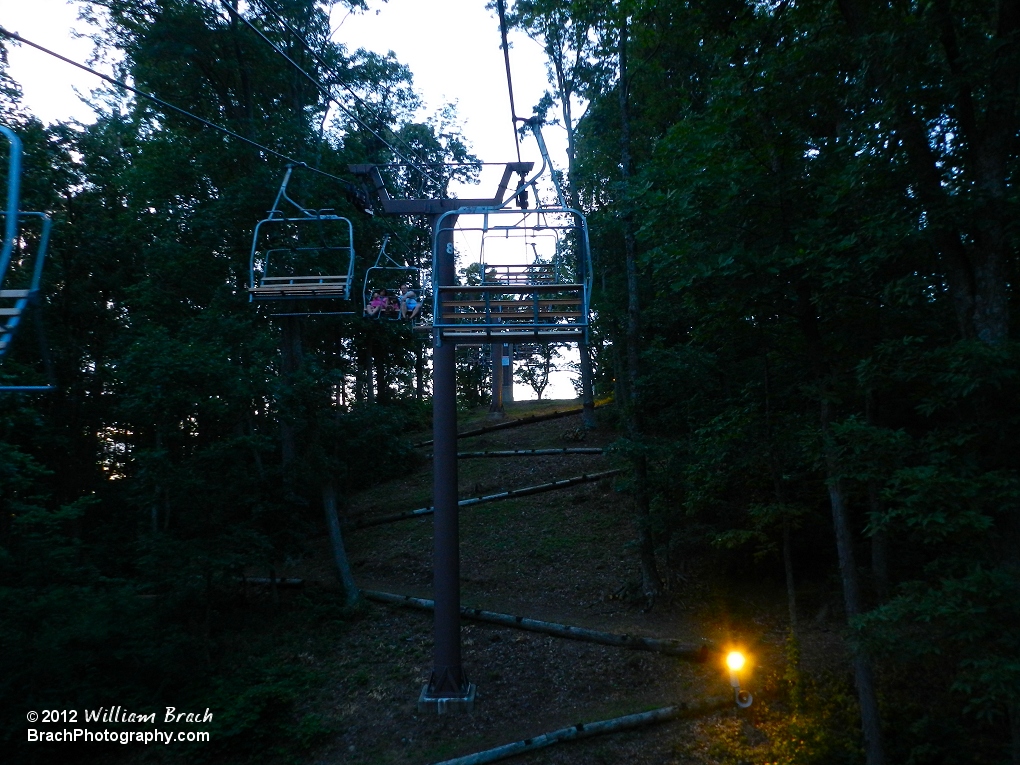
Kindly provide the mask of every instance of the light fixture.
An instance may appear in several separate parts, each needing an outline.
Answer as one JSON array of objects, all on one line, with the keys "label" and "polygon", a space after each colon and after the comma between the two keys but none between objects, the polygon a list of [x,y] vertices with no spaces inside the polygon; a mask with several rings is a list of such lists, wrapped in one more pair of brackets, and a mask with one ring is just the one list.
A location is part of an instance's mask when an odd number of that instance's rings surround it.
[{"label": "light fixture", "polygon": [[749,708],[753,702],[753,697],[749,692],[740,688],[739,671],[746,665],[746,658],[740,651],[730,651],[726,657],[726,664],[729,669],[730,679],[730,683],[734,690],[734,696],[736,705],[741,708]]}]

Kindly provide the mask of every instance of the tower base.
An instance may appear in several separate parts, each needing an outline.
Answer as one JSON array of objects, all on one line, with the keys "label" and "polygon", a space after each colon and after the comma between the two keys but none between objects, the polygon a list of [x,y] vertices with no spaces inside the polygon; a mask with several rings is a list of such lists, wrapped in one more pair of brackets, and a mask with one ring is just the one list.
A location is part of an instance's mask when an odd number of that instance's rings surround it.
[{"label": "tower base", "polygon": [[476,687],[474,683],[469,683],[466,694],[462,696],[429,696],[428,691],[428,684],[423,685],[418,701],[418,712],[424,712],[434,711],[441,715],[451,711],[472,713],[474,707],[476,692]]}]

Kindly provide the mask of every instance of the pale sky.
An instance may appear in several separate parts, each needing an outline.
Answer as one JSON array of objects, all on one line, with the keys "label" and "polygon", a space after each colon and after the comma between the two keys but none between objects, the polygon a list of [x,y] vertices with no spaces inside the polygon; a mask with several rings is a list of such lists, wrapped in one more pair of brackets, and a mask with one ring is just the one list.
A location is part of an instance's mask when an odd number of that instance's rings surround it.
[{"label": "pale sky", "polygon": [[[437,111],[447,102],[456,102],[462,131],[476,156],[487,162],[516,161],[505,72],[496,15],[485,8],[487,0],[369,0],[369,12],[349,15],[339,5],[333,12],[334,39],[353,50],[361,47],[381,53],[390,51],[413,72],[415,87],[425,103],[422,117]],[[26,107],[46,123],[73,119],[88,123],[96,118],[87,102],[91,91],[104,83],[95,77],[29,47],[9,45],[10,74],[22,86]],[[76,61],[86,63],[93,50],[90,40],[73,36],[88,31],[87,25],[77,19],[80,4],[75,0],[0,0],[0,25]],[[511,64],[517,115],[527,117],[548,86],[543,53],[539,45],[521,33],[511,32]],[[547,127],[544,134],[556,167],[565,168],[565,134],[561,127]],[[481,188],[455,190],[458,196],[489,196],[494,192],[499,170],[483,172]],[[574,397],[566,375],[557,375],[555,389],[546,392],[552,397]],[[522,160],[541,163],[533,138],[521,141]],[[523,386],[515,385],[517,397],[525,398]],[[96,67],[110,74],[109,65]]]},{"label": "pale sky", "polygon": [[[369,0],[369,12],[348,15],[339,5],[333,11],[334,38],[352,50],[361,47],[381,53],[391,51],[413,71],[415,86],[425,102],[424,114],[431,114],[448,102],[456,102],[464,133],[478,156],[485,161],[497,162],[517,159],[510,124],[509,101],[496,15],[485,9],[486,0]],[[10,47],[10,72],[23,89],[27,106],[46,123],[73,118],[87,123],[94,119],[94,112],[75,94],[75,88],[87,99],[91,90],[101,84],[99,79],[24,45]],[[87,33],[88,26],[77,19],[80,4],[75,0],[0,0],[0,25],[79,62],[86,62],[93,49],[89,40],[72,36],[74,32]],[[518,115],[527,117],[548,86],[542,49],[525,35],[511,32],[511,62]],[[558,166],[565,162],[563,129],[548,127],[546,138]],[[533,141],[527,140],[522,147],[523,159],[539,161]]]}]

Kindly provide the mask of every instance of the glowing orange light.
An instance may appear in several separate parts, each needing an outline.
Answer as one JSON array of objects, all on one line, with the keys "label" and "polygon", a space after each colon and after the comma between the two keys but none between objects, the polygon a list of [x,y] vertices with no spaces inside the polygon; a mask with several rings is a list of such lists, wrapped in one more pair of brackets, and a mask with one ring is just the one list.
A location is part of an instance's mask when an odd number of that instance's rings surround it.
[{"label": "glowing orange light", "polygon": [[726,658],[726,663],[730,670],[738,671],[744,667],[745,661],[743,654],[737,651],[731,651]]}]

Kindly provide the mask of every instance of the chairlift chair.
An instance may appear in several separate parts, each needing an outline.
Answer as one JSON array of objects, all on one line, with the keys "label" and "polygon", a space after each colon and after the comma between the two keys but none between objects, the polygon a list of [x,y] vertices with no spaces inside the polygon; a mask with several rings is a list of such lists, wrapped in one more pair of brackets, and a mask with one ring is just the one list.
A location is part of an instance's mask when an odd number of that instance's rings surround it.
[{"label": "chairlift chair", "polygon": [[[440,343],[445,339],[460,343],[576,342],[585,336],[589,325],[589,303],[591,287],[590,248],[586,218],[579,210],[558,206],[529,209],[493,208],[466,208],[441,216],[434,241],[439,242],[439,232],[452,229],[469,237],[480,237],[480,283],[472,285],[435,284],[433,290],[433,324]],[[553,249],[542,256],[538,251],[538,238],[548,238]],[[564,268],[564,253],[570,253],[577,268]]]},{"label": "chairlift chair", "polygon": [[[424,308],[426,304],[422,289],[421,269],[415,266],[404,265],[386,251],[391,236],[387,234],[383,238],[378,255],[373,265],[366,270],[363,291],[363,307],[365,316],[371,316],[370,305],[376,292],[383,289],[395,299],[399,288],[406,283],[416,294],[420,305]],[[399,312],[386,315],[380,313],[375,315],[380,318],[400,320]],[[417,315],[421,317],[421,309]]]},{"label": "chairlift chair", "polygon": [[[51,220],[45,213],[19,210],[22,142],[8,127],[0,126],[0,130],[9,142],[8,184],[6,209],[0,213],[4,220],[4,233],[0,256],[0,362],[7,355],[21,326],[26,312],[36,300],[39,294],[42,273],[50,234]],[[52,390],[56,387],[52,383],[43,385],[0,385],[0,392],[40,392]],[[31,236],[19,225],[25,219],[37,219],[40,224],[37,242],[33,253],[30,248]],[[38,323],[41,355],[48,375],[52,379],[48,351],[42,338],[41,324]],[[34,318],[39,322],[40,318],[37,313]]]},{"label": "chairlift chair", "polygon": [[[336,215],[332,209],[308,209],[288,196],[287,189],[294,167],[288,166],[272,209],[255,227],[250,255],[248,291],[250,302],[285,301],[350,300],[355,258],[353,226],[349,219]],[[296,211],[286,211],[280,207],[285,201]]]}]

